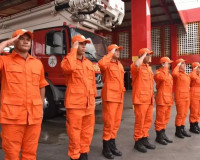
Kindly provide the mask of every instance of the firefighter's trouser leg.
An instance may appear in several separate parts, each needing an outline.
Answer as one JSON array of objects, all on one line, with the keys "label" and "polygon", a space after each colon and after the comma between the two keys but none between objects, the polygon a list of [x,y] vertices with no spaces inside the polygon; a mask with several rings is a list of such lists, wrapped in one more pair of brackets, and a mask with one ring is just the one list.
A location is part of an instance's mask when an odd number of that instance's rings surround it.
[{"label": "firefighter's trouser leg", "polygon": [[135,104],[134,103],[135,120],[134,133],[134,137],[135,141],[137,141],[141,138],[150,136],[148,132],[151,126],[153,117],[153,105],[149,105],[141,104],[143,105]]},{"label": "firefighter's trouser leg", "polygon": [[200,100],[199,99],[191,98],[190,107],[190,118],[189,116],[190,123],[192,123],[199,122],[199,118],[200,106]]},{"label": "firefighter's trouser leg", "polygon": [[177,112],[175,124],[176,126],[180,126],[185,125],[185,121],[189,110],[190,101],[189,100],[183,101],[185,100],[179,100],[181,101],[176,101],[176,108]]},{"label": "firefighter's trouser leg", "polygon": [[166,127],[169,121],[171,113],[171,106],[167,105],[157,105],[156,108],[156,115],[155,126],[155,130],[158,131],[163,130],[161,129],[166,129]]},{"label": "firefighter's trouser leg", "polygon": [[122,114],[123,108],[123,103],[119,103],[113,102],[103,101],[103,119],[104,123],[103,134],[103,140],[105,140],[107,141],[111,139],[116,139],[118,130],[120,126]]},{"label": "firefighter's trouser leg", "polygon": [[90,109],[67,109],[66,112],[67,117],[66,120],[66,124],[67,132],[69,139],[69,144],[68,155],[73,159],[79,159],[81,153],[88,153],[90,150],[89,146],[90,146],[92,139],[94,130],[95,118],[94,112],[94,108]]},{"label": "firefighter's trouser leg", "polygon": [[[5,160],[32,160],[36,160],[36,153],[38,145],[38,142],[41,130],[41,124],[31,125],[19,125],[5,124],[1,124],[2,128],[2,147],[5,153]],[[20,150],[21,152],[21,159],[19,158]]]}]

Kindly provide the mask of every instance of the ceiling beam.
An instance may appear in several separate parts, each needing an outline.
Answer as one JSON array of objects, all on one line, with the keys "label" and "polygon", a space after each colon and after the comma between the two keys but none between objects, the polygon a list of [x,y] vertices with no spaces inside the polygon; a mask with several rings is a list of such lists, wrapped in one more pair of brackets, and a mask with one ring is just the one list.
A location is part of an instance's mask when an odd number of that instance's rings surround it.
[{"label": "ceiling beam", "polygon": [[[154,22],[150,23],[152,24],[152,28],[154,26],[166,25],[170,25],[169,21],[160,21],[158,22]],[[181,24],[182,23],[180,19],[175,19],[174,21],[176,22],[173,24]]]},{"label": "ceiling beam", "polygon": [[[155,5],[152,6],[151,4],[151,8],[154,8],[161,7],[159,8],[163,7],[159,4]],[[166,5],[170,7],[170,6],[174,6],[174,3],[172,2],[168,3],[165,3]]]},{"label": "ceiling beam", "polygon": [[0,10],[2,10],[13,7],[17,5],[19,5],[28,1],[31,1],[29,0],[13,0],[15,1],[11,0],[6,0],[8,1],[3,1],[1,2],[0,0]]},{"label": "ceiling beam", "polygon": [[166,3],[165,4],[165,0],[159,0],[159,2],[163,9],[171,24],[175,23],[174,22],[171,16],[170,12]]},{"label": "ceiling beam", "polygon": [[[151,14],[151,17],[155,17],[167,15],[165,13],[161,13],[159,14]],[[173,14],[179,14],[175,11],[169,13],[172,15]]]}]

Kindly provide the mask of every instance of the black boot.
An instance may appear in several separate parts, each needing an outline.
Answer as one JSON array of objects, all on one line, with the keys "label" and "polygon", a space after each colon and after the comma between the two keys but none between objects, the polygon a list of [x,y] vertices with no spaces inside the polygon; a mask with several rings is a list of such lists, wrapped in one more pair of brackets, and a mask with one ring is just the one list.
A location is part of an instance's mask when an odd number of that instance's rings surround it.
[{"label": "black boot", "polygon": [[143,153],[146,153],[147,151],[147,150],[143,144],[142,143],[140,138],[137,142],[136,140],[135,143],[134,148],[139,151]]},{"label": "black boot", "polygon": [[114,157],[109,147],[109,141],[107,141],[103,140],[103,149],[102,153],[104,156],[105,157],[109,159],[114,159]]},{"label": "black boot", "polygon": [[160,143],[159,144],[165,145],[169,144],[164,140],[164,135],[161,129],[160,131],[156,131],[157,137],[156,138],[156,142]]},{"label": "black boot", "polygon": [[157,147],[149,142],[147,137],[143,137],[141,140],[142,143],[146,148],[151,149],[155,149]]},{"label": "black boot", "polygon": [[195,122],[196,128],[197,126],[198,131],[200,131],[200,126],[199,128],[198,122]]},{"label": "black boot", "polygon": [[113,155],[120,156],[122,156],[122,152],[118,150],[116,146],[115,139],[110,139],[109,143],[110,147],[110,149]]},{"label": "black boot", "polygon": [[181,132],[183,135],[183,136],[187,137],[191,137],[191,135],[186,132],[185,127],[183,124],[181,127]]},{"label": "black boot", "polygon": [[173,143],[173,141],[167,137],[167,135],[165,133],[165,129],[162,129],[164,140],[168,143]]},{"label": "black boot", "polygon": [[189,131],[193,133],[198,134],[200,133],[197,127],[196,123],[190,123],[190,130]]},{"label": "black boot", "polygon": [[176,126],[176,130],[175,135],[176,136],[180,138],[184,138],[184,136],[181,131],[181,126]]},{"label": "black boot", "polygon": [[88,156],[87,153],[81,153],[79,160],[88,160]]}]

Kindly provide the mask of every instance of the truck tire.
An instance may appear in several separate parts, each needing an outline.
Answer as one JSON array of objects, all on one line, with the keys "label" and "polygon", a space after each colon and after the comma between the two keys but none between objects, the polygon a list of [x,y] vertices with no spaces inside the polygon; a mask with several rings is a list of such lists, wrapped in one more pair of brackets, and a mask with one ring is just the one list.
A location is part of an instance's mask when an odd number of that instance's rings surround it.
[{"label": "truck tire", "polygon": [[51,88],[48,86],[45,88],[45,96],[43,109],[44,111],[44,117],[43,115],[44,119],[46,119],[53,118],[57,116],[58,114],[58,109],[55,103],[52,92]]}]

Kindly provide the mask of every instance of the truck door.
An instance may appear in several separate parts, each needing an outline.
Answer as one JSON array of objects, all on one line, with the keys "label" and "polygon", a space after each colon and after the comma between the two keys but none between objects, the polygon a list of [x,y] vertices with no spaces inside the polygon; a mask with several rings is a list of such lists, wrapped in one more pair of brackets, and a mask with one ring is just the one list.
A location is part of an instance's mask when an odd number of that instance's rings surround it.
[{"label": "truck door", "polygon": [[41,60],[44,66],[45,72],[46,77],[55,85],[63,85],[65,84],[65,80],[64,75],[61,68],[61,63],[63,56],[65,56],[67,52],[68,48],[67,41],[68,43],[68,34],[66,29],[60,28],[53,28],[51,29],[42,30],[36,31],[34,33],[34,46],[33,44],[34,55]]},{"label": "truck door", "polygon": [[38,30],[34,31],[34,35],[32,51],[32,55],[40,59],[43,64],[45,73],[45,76],[48,81],[50,85],[50,86],[46,87],[46,92],[44,104],[44,117],[47,118],[51,118],[57,115],[57,114],[60,110],[64,110],[64,100],[66,87],[65,84],[65,77],[61,68],[61,62],[63,58],[67,53],[69,49],[68,30],[64,27],[57,27],[55,28],[51,28]]}]

